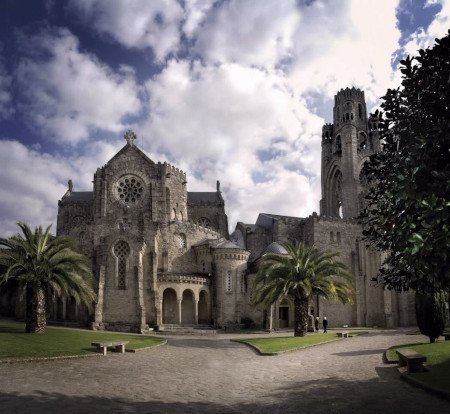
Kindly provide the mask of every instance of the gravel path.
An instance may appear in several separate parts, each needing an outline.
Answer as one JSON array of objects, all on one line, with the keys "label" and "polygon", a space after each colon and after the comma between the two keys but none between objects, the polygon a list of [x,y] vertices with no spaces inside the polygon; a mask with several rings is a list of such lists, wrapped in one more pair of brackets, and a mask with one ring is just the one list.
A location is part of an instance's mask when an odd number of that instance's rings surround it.
[{"label": "gravel path", "polygon": [[0,364],[0,413],[199,413],[384,413],[439,413],[450,412],[450,403],[401,381],[396,366],[382,364],[382,354],[385,349],[395,344],[424,341],[425,337],[405,335],[403,330],[376,332],[277,356],[259,356],[248,347],[229,341],[230,336],[220,335],[212,337],[168,337],[168,345],[134,354],[109,354],[105,357],[40,362]]}]

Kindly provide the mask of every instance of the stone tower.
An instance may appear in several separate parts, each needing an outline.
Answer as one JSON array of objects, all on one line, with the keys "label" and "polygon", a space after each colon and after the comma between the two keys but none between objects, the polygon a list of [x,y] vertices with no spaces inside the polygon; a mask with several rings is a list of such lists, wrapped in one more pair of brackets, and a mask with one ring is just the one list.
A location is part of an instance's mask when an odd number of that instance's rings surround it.
[{"label": "stone tower", "polygon": [[378,130],[378,119],[368,118],[367,113],[364,92],[355,88],[346,88],[339,91],[335,97],[335,104],[333,114],[333,124],[324,124],[322,132],[322,169],[321,173],[322,191],[322,198],[320,207],[321,215],[335,217],[340,217],[345,219],[357,217],[363,205],[365,187],[366,183],[361,173],[362,167],[367,157],[380,150],[380,144]]}]

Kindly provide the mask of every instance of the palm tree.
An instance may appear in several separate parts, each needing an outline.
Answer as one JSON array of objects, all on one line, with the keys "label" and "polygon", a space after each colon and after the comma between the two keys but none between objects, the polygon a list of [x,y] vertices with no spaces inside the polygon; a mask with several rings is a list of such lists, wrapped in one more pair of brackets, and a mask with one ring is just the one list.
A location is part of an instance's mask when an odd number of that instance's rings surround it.
[{"label": "palm tree", "polygon": [[55,297],[63,295],[73,297],[77,304],[84,304],[88,309],[92,309],[92,305],[96,297],[93,287],[93,280],[89,260],[83,255],[76,251],[76,246],[72,240],[66,237],[55,237],[50,234],[50,226],[45,230],[40,226],[33,232],[28,225],[18,222],[23,234],[18,234],[9,238],[0,238],[0,285],[12,282],[19,288],[21,297],[25,294],[26,308],[26,333],[44,333],[46,324],[46,308]]},{"label": "palm tree", "polygon": [[309,300],[316,295],[332,300],[339,300],[344,303],[353,302],[354,290],[351,284],[352,277],[347,271],[345,265],[336,259],[338,254],[320,250],[313,246],[307,246],[302,243],[296,246],[290,243],[283,244],[286,250],[287,254],[270,253],[263,256],[255,282],[254,303],[268,306],[285,297],[291,297],[294,302],[295,336],[303,336],[307,333],[308,310]]}]

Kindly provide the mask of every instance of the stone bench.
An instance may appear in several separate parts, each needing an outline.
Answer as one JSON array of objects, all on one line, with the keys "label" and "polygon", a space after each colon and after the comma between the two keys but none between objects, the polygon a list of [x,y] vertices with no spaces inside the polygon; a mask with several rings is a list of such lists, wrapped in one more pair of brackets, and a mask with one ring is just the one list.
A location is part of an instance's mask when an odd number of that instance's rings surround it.
[{"label": "stone bench", "polygon": [[108,342],[92,342],[91,345],[97,347],[97,352],[102,352],[104,356],[105,355],[107,354],[107,348],[115,348],[116,352],[119,352],[124,353],[125,351],[125,345],[130,341],[110,341]]},{"label": "stone bench", "polygon": [[450,333],[444,333],[443,335],[446,341],[449,340],[450,340]]},{"label": "stone bench", "polygon": [[397,349],[396,352],[398,356],[399,360],[399,366],[407,366],[407,370],[409,373],[420,372],[426,371],[422,364],[426,362],[427,358],[421,354],[413,350],[409,349]]},{"label": "stone bench", "polygon": [[347,331],[343,331],[345,332],[337,332],[337,336],[341,338],[348,338],[349,336],[349,332]]}]

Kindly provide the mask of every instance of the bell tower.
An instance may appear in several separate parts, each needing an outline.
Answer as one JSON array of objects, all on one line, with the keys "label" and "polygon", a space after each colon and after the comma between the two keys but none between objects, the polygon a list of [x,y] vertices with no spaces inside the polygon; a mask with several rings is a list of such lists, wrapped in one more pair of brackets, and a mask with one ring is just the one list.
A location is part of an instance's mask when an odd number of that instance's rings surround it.
[{"label": "bell tower", "polygon": [[378,129],[378,122],[372,119],[368,120],[364,92],[353,87],[340,90],[335,96],[335,103],[333,113],[333,124],[324,124],[322,131],[322,148],[321,171],[322,197],[320,205],[321,215],[340,217],[344,219],[357,217],[363,205],[365,186],[365,181],[361,175],[361,169],[367,157],[380,149]]}]

